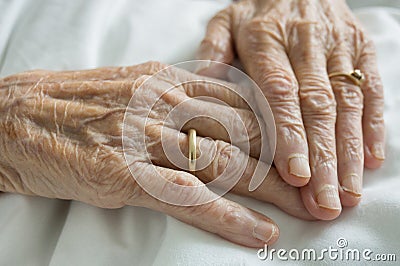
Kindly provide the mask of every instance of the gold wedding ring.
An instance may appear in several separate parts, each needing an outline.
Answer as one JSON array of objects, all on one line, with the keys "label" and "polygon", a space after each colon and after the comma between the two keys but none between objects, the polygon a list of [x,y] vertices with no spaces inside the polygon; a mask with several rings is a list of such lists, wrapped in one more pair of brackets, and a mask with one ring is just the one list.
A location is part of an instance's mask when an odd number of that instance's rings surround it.
[{"label": "gold wedding ring", "polygon": [[196,130],[194,129],[190,129],[189,132],[189,156],[188,154],[189,160],[189,171],[194,172],[196,169]]},{"label": "gold wedding ring", "polygon": [[358,69],[354,69],[353,71],[349,73],[341,72],[334,72],[330,74],[329,73],[329,78],[331,78],[339,76],[343,76],[348,78],[353,81],[354,84],[360,87],[365,78],[363,73]]}]

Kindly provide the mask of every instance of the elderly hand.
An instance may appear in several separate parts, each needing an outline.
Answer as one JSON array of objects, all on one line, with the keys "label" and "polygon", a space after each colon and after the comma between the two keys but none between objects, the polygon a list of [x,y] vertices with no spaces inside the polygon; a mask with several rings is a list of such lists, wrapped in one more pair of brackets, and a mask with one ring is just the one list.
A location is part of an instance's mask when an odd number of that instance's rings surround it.
[{"label": "elderly hand", "polygon": [[[164,68],[163,64],[151,62],[131,67],[117,68],[106,68],[87,71],[65,72],[35,71],[18,74],[0,80],[0,191],[56,198],[77,200],[105,208],[116,208],[126,205],[141,206],[164,212],[187,223],[219,235],[233,242],[252,247],[261,247],[265,243],[273,243],[279,235],[279,231],[273,221],[263,215],[222,197],[204,204],[196,204],[203,200],[215,198],[215,194],[199,180],[210,181],[218,177],[229,161],[235,169],[248,162],[240,179],[233,189],[237,193],[275,204],[287,212],[300,218],[311,219],[301,200],[299,189],[284,183],[275,170],[271,169],[266,179],[255,191],[249,192],[248,186],[258,161],[229,143],[226,135],[208,119],[193,120],[189,127],[197,129],[201,137],[197,137],[198,154],[206,156],[210,164],[196,172],[197,177],[187,172],[179,171],[167,158],[160,138],[177,140],[184,155],[188,153],[188,136],[175,127],[175,117],[164,121],[165,116],[175,107],[183,102],[187,112],[211,112],[238,127],[236,112],[248,131],[252,133],[251,140],[257,142],[260,131],[254,114],[248,110],[237,96],[228,94],[216,85],[181,83],[188,79],[204,80],[204,78],[171,66],[162,78],[153,78],[148,81],[149,76]],[[199,95],[224,99],[234,107],[192,98]],[[251,145],[250,154],[259,155],[259,145]],[[149,105],[160,92],[164,93],[153,107]],[[161,91],[177,82],[182,84],[169,91]],[[133,94],[139,100],[128,105]],[[122,135],[124,127],[127,135],[125,144]],[[144,188],[151,190],[152,196]]]},{"label": "elderly hand", "polygon": [[[218,61],[231,64],[236,52],[246,71],[258,84],[270,103],[276,122],[278,139],[276,155],[274,161],[280,175],[289,185],[302,186],[301,195],[306,207],[313,216],[320,219],[334,219],[341,213],[341,205],[352,206],[359,202],[362,191],[363,166],[374,168],[381,166],[384,155],[383,90],[376,63],[376,57],[373,45],[348,7],[344,0],[244,0],[233,4],[216,15],[209,23],[205,37],[200,46],[198,58]],[[359,87],[350,79],[343,76],[328,77],[330,73],[338,72],[349,73],[358,68],[365,74],[365,80]],[[207,76],[217,69],[208,68],[198,72]]]}]

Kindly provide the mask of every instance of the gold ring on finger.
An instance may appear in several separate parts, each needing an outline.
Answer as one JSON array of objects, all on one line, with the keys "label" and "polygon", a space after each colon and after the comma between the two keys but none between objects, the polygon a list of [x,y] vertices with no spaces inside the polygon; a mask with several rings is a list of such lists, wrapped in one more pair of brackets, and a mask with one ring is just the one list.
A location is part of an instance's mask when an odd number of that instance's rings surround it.
[{"label": "gold ring on finger", "polygon": [[365,79],[364,74],[358,69],[354,69],[353,71],[349,73],[341,72],[334,72],[329,74],[329,78],[340,76],[346,77],[353,81],[354,84],[358,86],[361,86],[362,83]]},{"label": "gold ring on finger", "polygon": [[190,129],[189,132],[189,156],[188,154],[189,162],[189,171],[194,172],[195,172],[196,168],[196,130],[194,129]]}]

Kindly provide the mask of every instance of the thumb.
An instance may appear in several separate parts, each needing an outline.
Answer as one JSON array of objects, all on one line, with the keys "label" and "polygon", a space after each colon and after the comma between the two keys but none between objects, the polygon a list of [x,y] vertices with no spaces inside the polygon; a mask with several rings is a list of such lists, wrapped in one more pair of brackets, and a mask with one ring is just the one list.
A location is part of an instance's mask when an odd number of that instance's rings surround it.
[{"label": "thumb", "polygon": [[[223,63],[230,64],[233,62],[234,56],[234,45],[232,37],[231,26],[231,13],[232,7],[228,7],[218,13],[209,21],[204,39],[203,39],[197,52],[196,58],[202,60],[211,60]],[[217,76],[212,74],[212,69],[216,68],[219,64],[215,64],[211,66],[208,64],[197,71],[197,73],[209,76],[210,73],[213,77]]]},{"label": "thumb", "polygon": [[[142,194],[140,199],[136,199],[136,204],[132,204],[150,208],[165,213],[178,219],[186,223],[218,235],[232,242],[250,247],[262,247],[266,244],[272,244],[277,240],[279,233],[278,228],[272,220],[261,214],[244,207],[239,204],[221,197],[204,204],[199,204],[198,200],[216,198],[216,195],[211,191],[199,180],[194,176],[186,172],[155,166],[150,166],[156,168],[158,173],[169,182],[158,182],[162,179],[150,177],[152,171],[146,171],[146,181],[154,184],[146,184],[156,190],[160,191],[163,195],[168,197],[168,201],[179,202],[175,200],[183,200],[181,205],[171,204],[157,198],[146,193]],[[192,193],[194,187],[196,192]]]}]

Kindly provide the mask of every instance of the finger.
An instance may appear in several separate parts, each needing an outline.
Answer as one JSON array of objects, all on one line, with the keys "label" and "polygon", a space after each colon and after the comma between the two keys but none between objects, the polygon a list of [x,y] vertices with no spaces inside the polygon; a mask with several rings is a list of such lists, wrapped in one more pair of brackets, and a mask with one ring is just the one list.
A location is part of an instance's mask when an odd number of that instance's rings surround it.
[{"label": "finger", "polygon": [[67,81],[90,81],[113,80],[136,79],[143,75],[151,75],[167,67],[167,65],[159,62],[151,61],[133,66],[119,67],[105,67],[96,69],[72,71],[58,71],[36,70],[24,72],[13,75],[0,79],[0,88],[8,87],[18,85],[28,85],[33,83],[42,82],[55,83]]},{"label": "finger", "polygon": [[[206,34],[199,47],[196,58],[204,60],[211,60],[220,62],[228,64],[231,64],[234,58],[234,47],[231,30],[231,13],[232,8],[231,6],[216,14],[209,22],[207,26]],[[219,65],[211,64],[206,64],[200,67],[197,71],[197,73],[208,76],[218,77],[224,74],[218,72],[223,72],[223,69],[219,69]]]},{"label": "finger", "polygon": [[327,73],[327,61],[322,43],[318,40],[318,27],[314,24],[305,23],[296,25],[297,34],[297,38],[290,52],[289,56],[293,65],[300,88],[300,92],[301,106],[304,124],[307,134],[309,146],[311,173],[311,178],[309,184],[305,187],[301,189],[303,199],[306,206],[310,213],[317,218],[327,220],[336,218],[341,213],[341,205],[338,192],[337,161],[336,156],[335,126],[336,118],[336,104],[334,96]]},{"label": "finger", "polygon": [[[151,195],[142,193],[142,197],[139,202],[133,202],[132,205],[137,205],[142,206],[166,213],[186,223],[218,235],[232,242],[250,247],[262,247],[265,243],[270,244],[274,243],[277,239],[279,234],[279,230],[275,223],[267,217],[261,214],[244,207],[239,204],[220,197],[208,203],[200,204],[201,201],[215,198],[215,194],[212,192],[194,176],[188,173],[151,165],[144,163],[137,163],[133,169],[132,173],[139,172],[145,175],[135,177],[139,184],[143,184],[147,187],[151,188]],[[170,202],[180,202],[184,199],[185,204],[169,204],[159,198],[167,199]],[[159,193],[164,193],[161,197]],[[144,180],[140,177],[147,178]]]},{"label": "finger", "polygon": [[[337,106],[336,135],[336,140],[338,167],[338,174],[340,186],[339,189],[342,206],[354,206],[360,202],[362,191],[362,182],[364,158],[363,149],[362,122],[363,95],[360,87],[356,85],[348,78],[341,76],[331,78],[331,84],[335,95]],[[328,72],[332,73],[336,72],[347,73],[351,72],[354,67],[352,61],[350,49],[343,47],[337,47],[328,62]]]},{"label": "finger", "polygon": [[[204,97],[199,97],[195,99],[189,99],[183,102],[172,111],[169,114],[175,125],[175,129],[180,130],[187,131],[192,128],[197,130],[198,135],[211,138],[217,140],[222,140],[226,142],[230,142],[234,145],[238,147],[247,154],[250,154],[252,157],[259,158],[262,146],[261,139],[261,134],[262,120],[256,117],[254,113],[248,110],[233,108],[229,106],[206,101],[203,101]],[[186,123],[183,122],[193,117],[195,118]],[[184,125],[182,129],[181,125]]]},{"label": "finger", "polygon": [[171,66],[160,72],[155,75],[155,78],[169,81],[177,85],[181,85],[185,91],[187,95],[191,97],[204,96],[212,97],[224,102],[233,107],[245,109],[250,109],[249,104],[254,103],[255,101],[253,93],[249,87],[245,87],[234,83],[228,82],[224,80],[207,77],[195,74],[179,67]]},{"label": "finger", "polygon": [[364,103],[363,118],[362,122],[363,126],[365,159],[365,166],[369,168],[377,168],[381,166],[385,158],[385,140],[384,109],[384,92],[382,82],[377,67],[377,63],[375,49],[371,40],[365,46],[363,50],[357,66],[365,76],[365,80],[362,84],[362,89],[364,97]]},{"label": "finger", "polygon": [[[232,189],[236,193],[274,204],[288,213],[297,217],[308,220],[313,218],[305,208],[302,202],[298,188],[289,185],[282,180],[274,169],[257,172],[256,173],[257,163],[261,163],[258,167],[262,169],[268,169],[265,164],[247,156],[236,147],[222,141],[215,141],[208,138],[197,137],[197,149],[198,159],[196,175],[204,182],[211,182],[221,176],[227,168],[229,163],[240,174],[241,169],[243,170],[238,182]],[[151,156],[153,163],[161,166],[175,169],[179,168],[165,152],[171,149],[168,147],[162,147],[160,143],[148,146],[148,151]],[[163,137],[165,137],[165,143],[176,143],[175,137],[177,137],[181,152],[188,155],[188,138],[186,134],[170,129],[164,128]],[[149,137],[149,143],[153,143],[160,139],[162,127],[149,127],[146,135]],[[264,181],[256,190],[249,192],[249,186],[252,178],[260,174],[264,174],[268,176],[262,176]],[[222,182],[217,184],[222,188],[227,184]],[[187,163],[187,158],[184,158],[183,164]],[[242,169],[245,163],[247,165]]]},{"label": "finger", "polygon": [[[149,112],[149,117],[157,120],[164,121],[165,125],[176,130],[187,130],[192,127],[197,130],[199,135],[205,136],[221,140],[230,141],[234,144],[243,149],[244,152],[258,158],[261,151],[261,134],[262,120],[256,117],[254,113],[246,109],[240,109],[231,107],[215,98],[205,97],[190,98],[183,92],[185,89],[178,85],[172,84],[168,81],[163,80],[156,78],[151,78],[151,80],[142,84],[141,89],[136,92],[136,98],[141,98],[142,92],[144,97],[150,93],[153,93],[155,98],[161,98],[163,101],[157,101],[150,109],[158,111],[154,112]],[[246,145],[250,144],[249,149],[245,150]],[[171,90],[171,85],[176,88]]]},{"label": "finger", "polygon": [[233,61],[234,55],[233,42],[231,32],[231,17],[232,7],[228,7],[215,15],[208,23],[205,36],[201,43],[197,55],[197,59],[212,60],[229,64]]},{"label": "finger", "polygon": [[[277,147],[274,162],[279,173],[284,180],[288,183],[295,186],[303,186],[307,184],[311,175],[309,166],[307,141],[302,119],[298,94],[298,85],[290,63],[283,45],[274,37],[265,34],[262,37],[258,35],[257,42],[246,48],[242,57],[245,67],[250,74],[261,88],[269,103],[275,119],[277,138]],[[249,25],[250,34],[257,34],[261,31],[268,31],[268,25],[258,23]]]},{"label": "finger", "polygon": [[189,77],[186,77],[187,81],[192,80],[195,82],[189,82],[181,84],[185,90],[187,95],[191,97],[199,97],[203,96],[215,98],[220,101],[213,101],[217,103],[221,101],[232,107],[244,109],[250,109],[248,102],[249,100],[251,104],[255,100],[251,97],[249,88],[242,88],[235,84],[226,82],[219,80],[196,75],[194,74],[188,73]]}]

